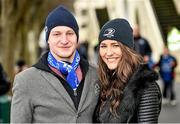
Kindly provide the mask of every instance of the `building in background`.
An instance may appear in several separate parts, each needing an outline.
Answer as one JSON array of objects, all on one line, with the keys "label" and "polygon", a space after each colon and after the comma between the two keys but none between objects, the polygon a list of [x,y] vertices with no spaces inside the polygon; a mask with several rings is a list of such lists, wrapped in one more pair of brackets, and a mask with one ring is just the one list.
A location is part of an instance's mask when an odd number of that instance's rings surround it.
[{"label": "building in background", "polygon": [[[179,0],[158,0],[159,2],[158,4],[156,0],[98,0],[100,1],[94,0],[76,0],[74,4],[74,8],[77,19],[80,26],[80,42],[83,41],[88,41],[90,42],[89,55],[92,60],[91,59],[89,60],[93,62],[94,56],[94,46],[99,43],[98,42],[97,37],[98,39],[98,33],[102,25],[107,21],[114,18],[126,18],[130,23],[133,27],[137,23],[140,27],[142,36],[144,36],[149,42],[149,43],[152,47],[153,54],[152,56],[155,62],[156,61],[158,60],[161,53],[162,53],[163,47],[167,44],[167,40],[165,35],[167,34],[167,28],[168,24],[160,20],[162,18],[159,18],[161,13],[159,15],[159,8],[155,6],[156,4],[160,6],[161,3],[163,7],[167,7],[167,10],[170,10],[170,8],[174,7],[173,9],[175,9],[180,8],[180,4],[177,4]],[[174,17],[173,13],[170,13],[169,16],[162,16],[165,18],[169,18]],[[180,54],[180,49],[174,51],[176,57]],[[168,22],[172,24],[176,24],[178,20],[178,15],[175,16],[177,16],[177,20],[173,21],[174,22],[170,21]],[[178,70],[180,70],[180,67],[178,67]]]}]

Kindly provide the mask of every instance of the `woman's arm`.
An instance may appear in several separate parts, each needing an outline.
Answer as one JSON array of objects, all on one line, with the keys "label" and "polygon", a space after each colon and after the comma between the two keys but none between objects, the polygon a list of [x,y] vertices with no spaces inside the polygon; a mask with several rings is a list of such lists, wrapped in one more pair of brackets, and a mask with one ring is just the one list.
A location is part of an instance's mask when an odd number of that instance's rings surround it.
[{"label": "woman's arm", "polygon": [[161,101],[162,97],[161,96],[161,92],[159,87],[157,83],[153,82],[155,83],[151,83],[152,85],[145,90],[140,99],[140,101],[138,109],[138,123],[150,122],[151,123],[158,123],[158,119],[161,109]]}]

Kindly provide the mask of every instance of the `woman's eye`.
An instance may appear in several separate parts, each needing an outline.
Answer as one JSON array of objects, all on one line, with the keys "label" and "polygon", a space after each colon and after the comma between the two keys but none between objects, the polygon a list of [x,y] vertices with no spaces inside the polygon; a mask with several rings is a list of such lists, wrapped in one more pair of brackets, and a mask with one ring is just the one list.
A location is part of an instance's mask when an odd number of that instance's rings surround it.
[{"label": "woman's eye", "polygon": [[119,47],[118,43],[117,45],[113,45],[114,49],[115,48]]}]

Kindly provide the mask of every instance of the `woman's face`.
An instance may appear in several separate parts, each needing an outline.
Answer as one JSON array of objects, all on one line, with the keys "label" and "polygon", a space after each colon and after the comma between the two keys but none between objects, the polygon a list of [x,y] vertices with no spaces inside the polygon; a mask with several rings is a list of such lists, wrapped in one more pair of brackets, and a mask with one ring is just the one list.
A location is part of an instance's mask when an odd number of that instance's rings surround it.
[{"label": "woman's face", "polygon": [[117,41],[113,40],[105,40],[100,43],[100,47],[99,52],[102,59],[106,64],[109,69],[112,70],[116,69],[121,58],[122,54],[122,52],[120,48],[120,44]]}]

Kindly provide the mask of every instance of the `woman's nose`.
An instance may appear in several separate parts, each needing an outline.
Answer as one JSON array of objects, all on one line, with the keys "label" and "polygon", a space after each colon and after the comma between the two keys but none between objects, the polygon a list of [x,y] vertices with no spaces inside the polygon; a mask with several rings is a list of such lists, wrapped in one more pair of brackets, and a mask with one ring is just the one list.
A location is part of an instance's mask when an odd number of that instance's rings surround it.
[{"label": "woman's nose", "polygon": [[108,47],[106,53],[106,54],[110,56],[111,55],[113,54],[113,51],[111,47]]}]

